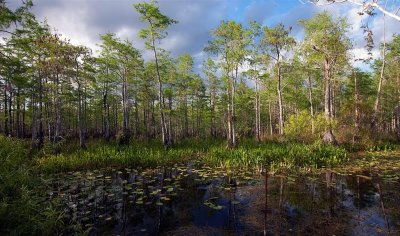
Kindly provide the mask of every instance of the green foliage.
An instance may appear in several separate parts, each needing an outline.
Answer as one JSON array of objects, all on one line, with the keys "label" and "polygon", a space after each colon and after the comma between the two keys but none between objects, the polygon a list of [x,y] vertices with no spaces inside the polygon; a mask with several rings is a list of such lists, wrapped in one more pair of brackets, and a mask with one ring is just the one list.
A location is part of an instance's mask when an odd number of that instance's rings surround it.
[{"label": "green foliage", "polygon": [[349,28],[346,18],[341,17],[337,18],[333,18],[327,11],[324,11],[307,20],[300,20],[299,23],[304,26],[305,34],[304,42],[301,49],[308,55],[307,61],[310,63],[319,63],[326,59],[332,59],[333,56],[338,63],[347,63],[348,55],[348,51],[352,45],[347,35]]},{"label": "green foliage", "polygon": [[98,141],[98,142],[90,146],[85,150],[79,150],[70,154],[48,155],[38,158],[36,162],[40,169],[47,172],[53,172],[88,169],[97,169],[97,168],[114,166],[115,167],[138,166],[151,166],[164,165],[168,163],[186,160],[188,160],[197,154],[198,149],[194,148],[194,144],[184,146],[182,144],[177,146],[172,149],[165,150],[164,147],[153,141],[140,141],[132,142],[128,145],[121,146],[114,143],[109,143]]},{"label": "green foliage", "polygon": [[251,141],[243,140],[243,144],[234,150],[226,149],[226,143],[220,140],[210,139],[208,140],[187,140],[179,143],[171,149],[166,150],[159,144],[155,142],[138,141],[132,142],[126,146],[119,146],[115,144],[99,142],[91,146],[86,150],[79,150],[70,154],[48,155],[37,159],[36,162],[40,169],[46,172],[54,172],[78,170],[95,169],[106,167],[146,167],[168,165],[179,162],[183,162],[198,159],[208,164],[229,168],[233,167],[240,168],[253,168],[261,166],[268,163],[278,170],[281,166],[295,170],[302,167],[307,168],[336,165],[347,160],[347,152],[342,148],[328,146],[297,144],[279,144],[263,143],[258,145]]},{"label": "green foliage", "polygon": [[57,233],[62,223],[62,214],[59,209],[55,207],[52,201],[45,201],[39,190],[44,184],[36,175],[29,159],[29,143],[22,141],[8,138],[0,135],[0,226],[0,235],[53,235]]},{"label": "green foliage", "polygon": [[309,142],[313,140],[314,138],[312,134],[312,119],[313,119],[310,114],[309,111],[305,110],[300,112],[300,113],[296,115],[292,115],[287,119],[286,124],[284,128],[286,137],[290,140],[304,142]]},{"label": "green foliage", "polygon": [[209,163],[211,163],[228,168],[252,168],[264,166],[266,163],[274,170],[282,169],[293,170],[291,171],[301,168],[309,168],[327,166],[331,166],[345,162],[348,158],[345,149],[332,146],[295,144],[276,144],[264,143],[257,146],[248,144],[244,144],[233,150],[227,150],[223,148],[213,148],[205,155],[204,160]]},{"label": "green foliage", "polygon": [[142,29],[140,30],[139,35],[142,38],[147,40],[146,44],[147,48],[151,49],[155,49],[154,43],[155,39],[162,39],[166,37],[166,33],[165,31],[170,25],[178,23],[176,20],[172,19],[165,15],[160,12],[157,1],[153,1],[149,3],[146,2],[142,3],[138,3],[133,5],[136,11],[140,14],[140,18],[142,22],[149,23],[148,28]]},{"label": "green foliage", "polygon": [[291,141],[310,143],[319,139],[320,136],[324,133],[326,129],[336,130],[338,126],[338,121],[333,119],[327,122],[323,113],[318,114],[314,119],[314,134],[312,134],[312,125],[313,119],[310,114],[308,110],[304,110],[299,113],[289,116],[289,117],[285,126],[285,134],[287,139]]},{"label": "green foliage", "polygon": [[22,5],[20,6],[16,9],[14,11],[7,7],[6,5],[6,1],[4,0],[0,0],[0,30],[4,33],[3,29],[9,28],[12,23],[22,22],[26,16],[28,13],[29,15],[29,10],[33,5],[32,1],[28,0],[22,1]]},{"label": "green foliage", "polygon": [[316,116],[315,121],[315,133],[318,134],[322,134],[328,129],[336,130],[338,126],[338,123],[336,119],[332,119],[329,121],[327,121],[324,114],[322,113],[320,113]]},{"label": "green foliage", "polygon": [[218,27],[212,31],[213,40],[206,46],[205,51],[212,53],[216,55],[224,55],[223,59],[220,63],[221,68],[223,68],[225,74],[234,73],[234,71],[244,60],[244,56],[247,54],[245,49],[248,43],[247,35],[243,28],[242,24],[234,21],[222,21]]},{"label": "green foliage", "polygon": [[296,43],[294,38],[290,36],[289,35],[291,28],[289,29],[285,29],[284,25],[281,23],[276,26],[277,27],[271,28],[270,28],[266,26],[263,28],[264,35],[262,41],[263,39],[263,45],[268,47],[271,54],[272,55],[273,55],[275,60],[279,61],[280,59],[281,54],[283,50],[287,50],[293,47]]}]

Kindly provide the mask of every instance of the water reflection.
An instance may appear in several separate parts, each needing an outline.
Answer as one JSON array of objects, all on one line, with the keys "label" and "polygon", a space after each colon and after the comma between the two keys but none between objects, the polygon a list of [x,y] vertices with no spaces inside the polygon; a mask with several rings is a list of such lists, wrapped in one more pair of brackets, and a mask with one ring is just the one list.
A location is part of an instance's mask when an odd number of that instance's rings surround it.
[{"label": "water reflection", "polygon": [[320,175],[270,176],[255,174],[247,170],[228,171],[221,169],[215,169],[196,163],[192,165],[175,165],[169,168],[162,167],[143,170],[130,169],[118,170],[106,169],[89,172],[76,172],[53,176],[51,190],[48,196],[52,198],[60,198],[65,210],[65,220],[70,226],[64,234],[72,234],[85,231],[92,235],[189,235],[229,235],[233,234],[244,235],[290,235],[294,234],[333,235],[400,235],[400,183],[397,175],[392,173],[392,178],[385,178],[378,176],[369,177],[364,173],[349,175],[343,175],[330,171]]}]

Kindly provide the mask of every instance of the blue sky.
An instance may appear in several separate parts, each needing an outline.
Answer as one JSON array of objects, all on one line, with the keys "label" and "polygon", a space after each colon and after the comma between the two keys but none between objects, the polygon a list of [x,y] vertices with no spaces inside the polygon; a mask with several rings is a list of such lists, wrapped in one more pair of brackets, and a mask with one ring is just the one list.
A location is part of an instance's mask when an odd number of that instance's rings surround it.
[{"label": "blue sky", "polygon": [[[296,23],[299,19],[312,17],[315,13],[325,10],[335,16],[344,16],[348,18],[352,28],[348,35],[353,41],[354,47],[352,51],[355,57],[365,57],[363,34],[360,28],[362,17],[358,16],[359,7],[351,3],[335,4],[323,7],[318,7],[312,4],[302,4],[307,0],[159,0],[160,9],[167,15],[179,21],[179,24],[172,26],[169,30],[169,35],[163,42],[161,46],[171,52],[174,57],[189,52],[195,59],[197,70],[205,56],[203,50],[210,38],[210,31],[218,26],[221,20],[234,20],[245,24],[250,20],[257,20],[265,25],[272,26],[281,22],[286,25],[293,27],[292,33],[295,38],[302,40],[302,28]],[[133,9],[132,4],[140,0],[33,0],[35,5],[32,10],[40,20],[47,20],[48,24],[67,38],[71,39],[71,43],[86,45],[96,51],[99,40],[99,35],[109,32],[116,33],[121,39],[128,39],[133,42],[134,46],[142,51],[145,58],[150,58],[150,53],[145,50],[143,42],[137,36],[139,30],[144,25],[139,21],[139,17]],[[375,42],[382,40],[382,17],[378,16],[370,20],[370,26],[374,33]],[[400,22],[387,18],[386,24],[387,38],[390,39],[392,34],[400,32]],[[8,3],[15,6],[21,1],[17,0],[12,0]],[[374,56],[379,57],[379,51],[377,46],[374,51]],[[358,66],[365,67],[358,62]]]},{"label": "blue sky", "polygon": [[[280,17],[295,7],[301,4],[298,0],[274,1],[257,0],[253,1],[239,0],[237,5],[232,8],[229,13],[229,18],[238,21],[243,22],[247,21],[249,16],[255,16],[256,20],[262,19],[266,21],[263,23],[277,23],[273,21],[281,21]],[[253,15],[247,15],[246,12],[248,8]]]}]

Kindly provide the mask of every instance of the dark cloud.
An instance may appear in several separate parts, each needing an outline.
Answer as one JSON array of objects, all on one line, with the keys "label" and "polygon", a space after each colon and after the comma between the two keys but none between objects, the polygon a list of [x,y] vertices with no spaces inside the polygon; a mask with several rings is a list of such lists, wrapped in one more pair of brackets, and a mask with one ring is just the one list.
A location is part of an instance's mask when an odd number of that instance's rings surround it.
[{"label": "dark cloud", "polygon": [[[140,1],[134,0],[88,0],[84,1],[78,0],[36,0],[33,11],[41,21],[46,18],[51,26],[57,29],[74,43],[84,44],[95,48],[99,41],[99,35],[109,32],[115,33],[120,37],[124,39],[129,39],[139,49],[144,50],[144,42],[137,37],[138,32],[144,25],[139,19],[137,12],[133,9],[133,4]],[[226,9],[228,1],[214,0],[189,1],[185,0],[170,0],[166,1],[159,1],[161,11],[172,18],[179,21],[179,24],[171,26],[169,30],[169,36],[163,40],[162,47],[172,52],[172,55],[176,56],[187,52],[191,54],[199,54],[203,49],[209,38],[209,30],[217,26],[220,20],[226,17]]]},{"label": "dark cloud", "polygon": [[[197,68],[205,56],[203,50],[210,38],[210,31],[218,26],[221,20],[231,19],[240,20],[245,26],[249,20],[256,20],[271,26],[281,22],[293,28],[292,33],[296,38],[301,39],[303,34],[302,29],[298,24],[298,19],[308,18],[320,11],[327,10],[333,14],[348,16],[351,22],[357,30],[351,30],[351,35],[356,45],[360,45],[363,41],[363,34],[358,31],[359,26],[353,15],[355,11],[351,5],[341,4],[335,4],[325,7],[317,7],[311,4],[301,4],[300,1],[253,0],[159,0],[160,8],[163,13],[179,21],[179,23],[169,28],[169,36],[161,42],[163,48],[170,51],[174,57],[187,52],[194,56]],[[34,6],[33,11],[40,21],[46,19],[50,26],[56,29],[73,43],[86,45],[94,49],[99,42],[99,35],[109,32],[116,33],[121,39],[130,39],[136,48],[142,50],[145,58],[150,58],[150,53],[144,49],[144,42],[136,36],[144,25],[140,20],[132,5],[142,0],[34,0]],[[382,31],[381,22],[378,18],[372,20],[371,24],[377,41],[382,38]],[[398,22],[387,21],[387,35],[400,31]],[[8,3],[14,8],[21,3],[17,0],[13,0]]]}]

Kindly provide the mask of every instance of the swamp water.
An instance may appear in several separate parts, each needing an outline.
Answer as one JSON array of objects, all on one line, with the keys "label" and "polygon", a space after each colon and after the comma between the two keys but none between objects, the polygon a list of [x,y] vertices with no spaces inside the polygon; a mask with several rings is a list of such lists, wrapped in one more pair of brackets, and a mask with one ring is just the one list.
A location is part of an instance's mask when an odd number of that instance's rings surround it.
[{"label": "swamp water", "polygon": [[322,235],[400,235],[400,188],[399,173],[388,173],[384,176],[361,174],[341,174],[329,171],[319,175],[279,176],[260,174],[244,170],[232,172],[195,163],[187,165],[179,163],[168,168],[138,169],[105,169],[93,171],[73,172],[51,176],[47,198],[58,199],[64,210],[64,220],[69,226],[63,234],[73,234],[84,231],[90,235],[239,235],[291,235],[295,234]]}]

